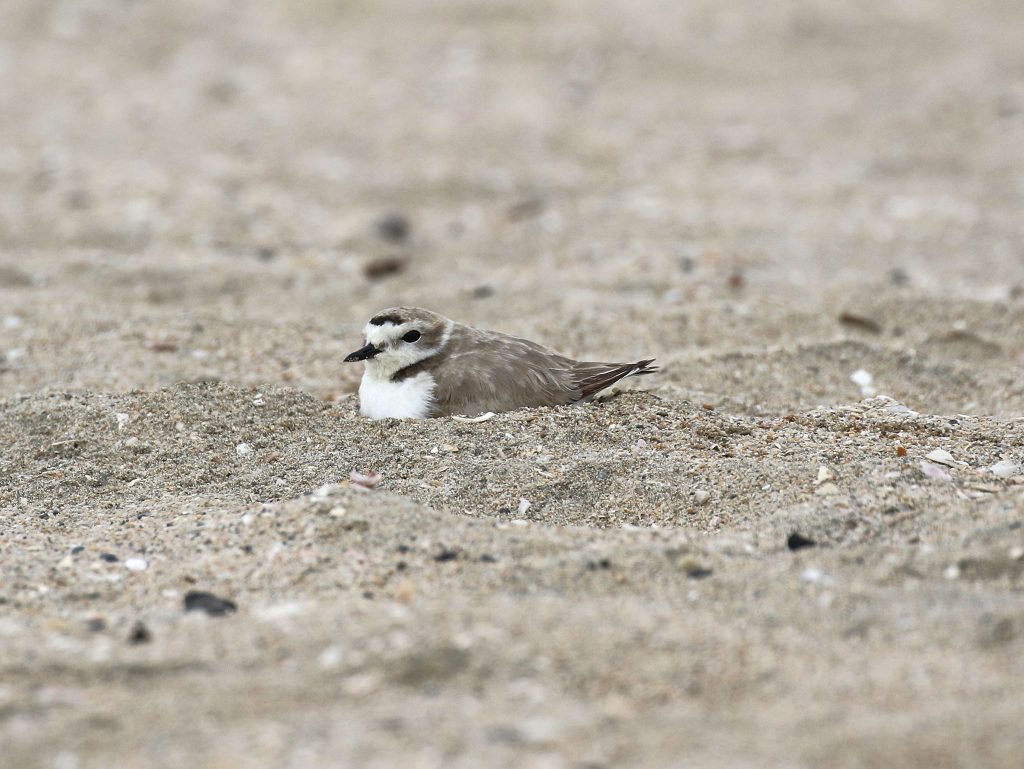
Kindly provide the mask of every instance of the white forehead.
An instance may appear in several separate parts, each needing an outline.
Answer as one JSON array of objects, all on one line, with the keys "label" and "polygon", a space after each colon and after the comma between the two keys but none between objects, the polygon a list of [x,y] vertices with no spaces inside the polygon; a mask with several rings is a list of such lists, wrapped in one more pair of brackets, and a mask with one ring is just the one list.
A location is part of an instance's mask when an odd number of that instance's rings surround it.
[{"label": "white forehead", "polygon": [[376,345],[381,345],[387,342],[392,341],[403,335],[409,328],[413,326],[412,322],[400,324],[395,324],[389,321],[382,324],[376,324],[368,323],[364,329],[364,335],[368,343]]}]

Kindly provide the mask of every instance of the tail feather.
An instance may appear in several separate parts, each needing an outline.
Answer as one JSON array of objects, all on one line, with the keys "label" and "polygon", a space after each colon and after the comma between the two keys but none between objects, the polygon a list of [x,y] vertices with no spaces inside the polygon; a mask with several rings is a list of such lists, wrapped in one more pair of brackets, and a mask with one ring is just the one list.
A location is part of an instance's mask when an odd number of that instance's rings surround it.
[{"label": "tail feather", "polygon": [[655,359],[648,359],[629,364],[581,364],[573,383],[580,392],[580,400],[589,398],[626,377],[650,374],[656,372],[659,368],[650,365]]}]

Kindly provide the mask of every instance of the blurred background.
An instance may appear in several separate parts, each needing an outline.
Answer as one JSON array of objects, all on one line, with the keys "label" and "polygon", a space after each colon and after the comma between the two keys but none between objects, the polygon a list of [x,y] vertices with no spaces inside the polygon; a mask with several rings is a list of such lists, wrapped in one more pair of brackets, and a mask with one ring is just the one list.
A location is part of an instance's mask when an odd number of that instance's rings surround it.
[{"label": "blurred background", "polygon": [[371,312],[396,304],[420,304],[467,322],[536,338],[580,357],[614,359],[656,355],[666,368],[657,387],[747,410],[786,410],[860,397],[849,372],[866,367],[887,390],[924,410],[1019,411],[1024,232],[1024,11],[1018,0],[843,0],[558,1],[262,0],[4,0],[0,19],[0,395],[46,387],[118,390],[203,379],[296,386],[333,400],[354,390],[360,368],[339,365]]}]

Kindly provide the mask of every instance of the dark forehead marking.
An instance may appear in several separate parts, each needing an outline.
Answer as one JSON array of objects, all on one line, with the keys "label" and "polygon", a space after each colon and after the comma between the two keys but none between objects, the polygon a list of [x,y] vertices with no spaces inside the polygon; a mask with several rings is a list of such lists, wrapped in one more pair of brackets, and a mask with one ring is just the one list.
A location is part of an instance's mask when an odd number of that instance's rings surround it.
[{"label": "dark forehead marking", "polygon": [[399,316],[392,314],[384,314],[373,317],[369,322],[372,325],[381,326],[387,323],[391,323],[395,325],[401,325],[404,321]]}]

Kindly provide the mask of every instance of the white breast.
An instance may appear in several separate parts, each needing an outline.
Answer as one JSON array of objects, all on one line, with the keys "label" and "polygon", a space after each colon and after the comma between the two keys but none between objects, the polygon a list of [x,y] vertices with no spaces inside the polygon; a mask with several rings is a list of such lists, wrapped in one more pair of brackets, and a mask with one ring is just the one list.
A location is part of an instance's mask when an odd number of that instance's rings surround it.
[{"label": "white breast", "polygon": [[428,417],[435,389],[435,381],[429,373],[423,372],[398,382],[371,376],[368,371],[362,378],[359,390],[361,414],[371,419],[398,418],[422,419]]}]

